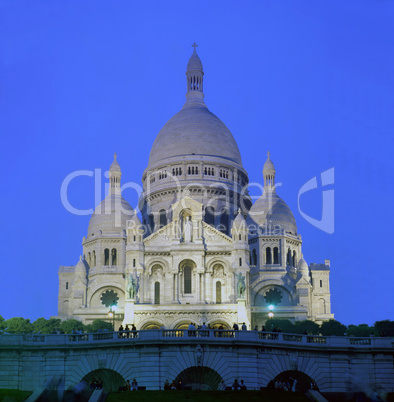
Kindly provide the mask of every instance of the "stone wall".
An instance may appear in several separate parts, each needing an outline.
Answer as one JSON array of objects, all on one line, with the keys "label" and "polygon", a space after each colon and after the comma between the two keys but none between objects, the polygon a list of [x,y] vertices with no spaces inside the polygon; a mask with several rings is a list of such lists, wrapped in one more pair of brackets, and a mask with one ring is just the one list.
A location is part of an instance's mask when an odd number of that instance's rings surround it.
[{"label": "stone wall", "polygon": [[100,370],[118,373],[124,380],[136,378],[140,386],[145,386],[148,390],[163,389],[165,380],[172,381],[183,371],[191,367],[207,367],[217,372],[229,387],[235,378],[244,380],[249,390],[264,387],[280,373],[291,370],[304,373],[316,382],[321,392],[344,392],[352,390],[357,382],[374,388],[379,387],[389,392],[394,392],[393,348],[390,338],[361,338],[327,337],[246,331],[197,331],[192,335],[186,330],[150,330],[136,332],[128,337],[119,337],[118,333],[105,333],[73,335],[3,335],[0,339],[0,388],[31,390],[43,387],[52,377],[65,378],[66,389],[74,386],[90,373]]}]

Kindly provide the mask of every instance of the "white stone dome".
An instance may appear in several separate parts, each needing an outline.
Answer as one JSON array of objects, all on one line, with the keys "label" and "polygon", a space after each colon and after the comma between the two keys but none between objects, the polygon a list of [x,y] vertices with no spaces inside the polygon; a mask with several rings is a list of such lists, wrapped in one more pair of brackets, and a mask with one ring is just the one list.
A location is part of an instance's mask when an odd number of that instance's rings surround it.
[{"label": "white stone dome", "polygon": [[250,224],[256,224],[261,227],[267,224],[272,225],[279,225],[286,231],[296,235],[297,233],[297,228],[294,216],[290,209],[283,199],[278,196],[275,191],[264,190],[263,194],[252,207],[249,212],[248,219]]},{"label": "white stone dome", "polygon": [[205,104],[202,100],[198,100],[188,99],[182,109],[166,123],[159,133],[154,142],[149,157],[148,169],[152,168],[163,163],[172,162],[185,156],[192,156],[213,157],[220,163],[232,163],[242,167],[242,159],[237,144],[230,131],[226,126],[219,118],[209,111]]},{"label": "white stone dome", "polygon": [[96,208],[90,220],[88,230],[88,237],[98,234],[100,230],[103,234],[108,233],[120,233],[126,229],[126,221],[132,218],[134,211],[130,205],[121,195],[110,193]]},{"label": "white stone dome", "polygon": [[181,161],[185,159],[209,160],[211,162],[231,164],[242,169],[242,159],[236,142],[231,132],[217,116],[210,112],[204,102],[203,85],[203,67],[199,57],[194,49],[193,53],[188,62],[186,74],[187,80],[187,88],[186,101],[182,109],[167,122],[160,131],[153,144],[149,157],[148,170],[163,164]]}]

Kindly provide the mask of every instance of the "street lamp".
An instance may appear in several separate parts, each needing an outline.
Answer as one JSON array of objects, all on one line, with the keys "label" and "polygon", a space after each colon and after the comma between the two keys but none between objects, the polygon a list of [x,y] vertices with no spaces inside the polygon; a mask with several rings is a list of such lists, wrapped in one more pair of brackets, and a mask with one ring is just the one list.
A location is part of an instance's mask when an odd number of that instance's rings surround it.
[{"label": "street lamp", "polygon": [[270,318],[271,322],[271,332],[273,328],[273,324],[272,321],[274,317],[274,312],[272,311],[274,308],[274,306],[273,305],[269,305],[268,307],[270,311],[268,313],[268,317]]},{"label": "street lamp", "polygon": [[110,307],[110,311],[108,312],[108,316],[111,320],[112,317],[113,331],[115,331],[115,314],[116,306],[115,304],[111,306]]}]

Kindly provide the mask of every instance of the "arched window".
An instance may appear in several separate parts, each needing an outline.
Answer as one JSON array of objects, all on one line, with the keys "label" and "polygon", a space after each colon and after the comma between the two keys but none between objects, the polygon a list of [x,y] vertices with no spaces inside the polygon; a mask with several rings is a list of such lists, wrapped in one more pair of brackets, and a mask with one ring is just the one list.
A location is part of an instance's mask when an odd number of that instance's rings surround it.
[{"label": "arched window", "polygon": [[191,294],[192,292],[192,268],[189,266],[185,266],[183,271],[184,279],[184,293],[187,294]]},{"label": "arched window", "polygon": [[92,257],[93,267],[97,266],[96,265],[96,254],[94,250],[92,253]]},{"label": "arched window", "polygon": [[154,218],[153,214],[150,214],[149,217],[149,227],[151,234],[154,230]]},{"label": "arched window", "polygon": [[163,208],[161,211],[160,209],[160,227],[163,227],[167,225],[167,219],[166,212]]},{"label": "arched window", "polygon": [[291,264],[292,257],[290,248],[289,247],[287,254],[287,265],[290,266]]},{"label": "arched window", "polygon": [[213,226],[214,226],[215,222],[214,215],[215,211],[213,207],[210,206],[205,208],[205,222],[210,225]]},{"label": "arched window", "polygon": [[155,282],[154,289],[154,304],[160,304],[160,282]]},{"label": "arched window", "polygon": [[109,265],[109,249],[105,249],[104,252],[104,265]]},{"label": "arched window", "polygon": [[322,314],[326,314],[326,303],[324,299],[319,299],[318,304],[319,302],[319,312]]},{"label": "arched window", "polygon": [[217,281],[216,284],[216,304],[221,304],[222,298],[221,290],[222,290],[221,282],[219,281]]},{"label": "arched window", "polygon": [[112,249],[111,254],[112,260],[111,265],[117,265],[117,251],[114,247],[114,249]]},{"label": "arched window", "polygon": [[90,268],[91,266],[91,254],[92,253],[88,252],[88,258],[87,261]]},{"label": "arched window", "polygon": [[296,257],[296,251],[293,251],[292,264],[293,267],[296,267],[297,266]]},{"label": "arched window", "polygon": [[272,258],[271,249],[272,248],[268,247],[266,249],[266,264],[272,264]]},{"label": "arched window", "polygon": [[257,253],[256,249],[253,249],[252,254],[252,265],[256,266],[257,264]]},{"label": "arched window", "polygon": [[224,209],[223,209],[220,216],[220,223],[219,230],[223,233],[227,234],[228,232],[228,227],[229,217],[227,211]]},{"label": "arched window", "polygon": [[276,264],[279,264],[279,252],[278,247],[274,247],[273,252],[273,258],[274,262],[272,263]]}]

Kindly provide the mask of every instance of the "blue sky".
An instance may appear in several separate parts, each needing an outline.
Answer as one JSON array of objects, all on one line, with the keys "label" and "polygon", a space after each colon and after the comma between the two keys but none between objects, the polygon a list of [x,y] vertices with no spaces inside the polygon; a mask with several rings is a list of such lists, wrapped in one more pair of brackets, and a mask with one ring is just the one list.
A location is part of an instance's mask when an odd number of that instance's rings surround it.
[{"label": "blue sky", "polygon": [[[122,180],[139,183],[147,163],[151,145],[161,128],[183,105],[186,91],[185,70],[195,41],[204,67],[204,88],[206,105],[230,128],[237,142],[251,182],[262,182],[262,168],[269,148],[282,187],[277,191],[293,210],[303,241],[304,257],[308,263],[331,259],[332,312],[343,324],[372,323],[377,320],[394,319],[392,291],[394,277],[392,264],[393,190],[394,65],[393,38],[394,3],[390,1],[195,1],[55,1],[0,0],[0,125],[2,145],[0,149],[0,256],[0,313],[3,317],[48,318],[57,314],[58,267],[76,264],[82,251],[81,241],[87,232],[89,216],[75,216],[66,211],[60,200],[60,187],[66,176],[77,170],[108,169],[116,150],[123,174]],[[327,234],[307,222],[298,211],[297,196],[302,184],[331,168],[335,171],[335,230],[333,234]],[[74,206],[84,209],[94,207],[94,179],[86,177],[71,182],[69,197]],[[322,192],[320,188],[303,195],[301,211],[319,220],[322,213]],[[137,195],[128,189],[123,196],[136,207]]]}]

